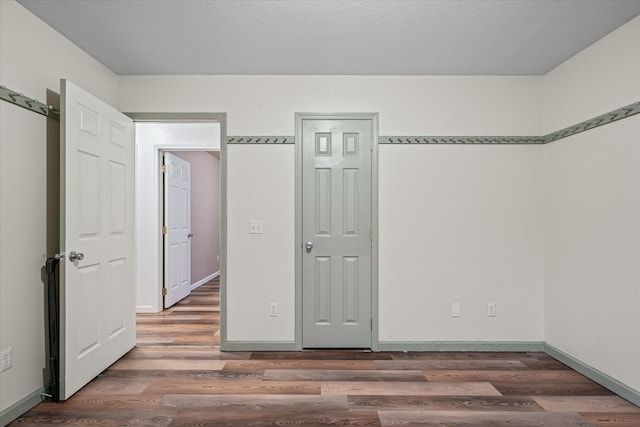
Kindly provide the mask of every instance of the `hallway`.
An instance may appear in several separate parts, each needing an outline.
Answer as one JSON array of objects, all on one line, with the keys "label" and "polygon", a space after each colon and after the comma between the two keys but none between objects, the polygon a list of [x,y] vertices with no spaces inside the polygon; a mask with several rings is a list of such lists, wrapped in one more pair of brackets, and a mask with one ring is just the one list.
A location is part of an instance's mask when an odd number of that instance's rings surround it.
[{"label": "hallway", "polygon": [[219,348],[219,323],[220,313],[219,309],[220,281],[218,277],[194,290],[190,295],[175,305],[157,314],[138,314],[136,319],[137,323],[137,348],[133,351],[142,350],[158,350],[153,347],[164,346],[168,347],[187,346],[210,348]]}]

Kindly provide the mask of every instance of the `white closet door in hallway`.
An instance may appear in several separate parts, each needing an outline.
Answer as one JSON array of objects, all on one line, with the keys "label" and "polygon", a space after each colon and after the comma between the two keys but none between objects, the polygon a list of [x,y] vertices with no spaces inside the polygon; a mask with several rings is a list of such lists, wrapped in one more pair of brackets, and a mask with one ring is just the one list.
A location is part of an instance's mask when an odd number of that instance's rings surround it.
[{"label": "white closet door in hallway", "polygon": [[165,287],[164,308],[170,307],[188,295],[191,290],[191,236],[191,206],[190,163],[171,153],[164,153],[164,226],[163,230],[164,236],[164,281]]}]

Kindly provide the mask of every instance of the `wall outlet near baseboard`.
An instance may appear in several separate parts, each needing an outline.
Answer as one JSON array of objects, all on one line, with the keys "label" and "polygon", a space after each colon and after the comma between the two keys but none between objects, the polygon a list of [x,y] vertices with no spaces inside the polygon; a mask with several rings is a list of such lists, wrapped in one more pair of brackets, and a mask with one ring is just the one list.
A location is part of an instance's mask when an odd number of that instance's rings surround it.
[{"label": "wall outlet near baseboard", "polygon": [[6,349],[1,352],[0,353],[0,372],[4,372],[12,367],[12,349],[11,347],[7,349]]}]

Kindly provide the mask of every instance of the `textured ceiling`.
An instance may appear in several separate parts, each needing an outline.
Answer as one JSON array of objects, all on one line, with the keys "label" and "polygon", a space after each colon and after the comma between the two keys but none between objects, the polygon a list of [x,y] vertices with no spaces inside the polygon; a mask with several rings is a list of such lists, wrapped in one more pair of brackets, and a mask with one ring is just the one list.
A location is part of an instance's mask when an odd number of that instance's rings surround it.
[{"label": "textured ceiling", "polygon": [[545,73],[640,13],[640,0],[278,0],[17,0],[24,6],[116,73],[122,75],[149,74],[194,74],[409,75],[537,75]]}]

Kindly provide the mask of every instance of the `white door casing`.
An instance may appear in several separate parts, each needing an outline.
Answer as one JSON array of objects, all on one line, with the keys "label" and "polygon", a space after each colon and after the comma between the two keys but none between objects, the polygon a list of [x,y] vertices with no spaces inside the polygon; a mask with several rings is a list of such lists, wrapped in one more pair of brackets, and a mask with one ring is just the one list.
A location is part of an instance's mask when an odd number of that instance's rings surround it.
[{"label": "white door casing", "polygon": [[302,156],[302,347],[307,348],[372,348],[372,236],[373,232],[372,209],[372,176],[374,124],[372,119],[301,119]]},{"label": "white door casing", "polygon": [[170,153],[164,153],[164,223],[167,231],[164,237],[164,284],[166,291],[164,298],[164,307],[167,309],[191,293],[191,233],[190,162]]},{"label": "white door casing", "polygon": [[135,319],[134,200],[134,130],[132,120],[67,80],[61,80],[61,250],[65,255],[60,272],[60,398],[64,401],[134,347],[136,338]]}]

